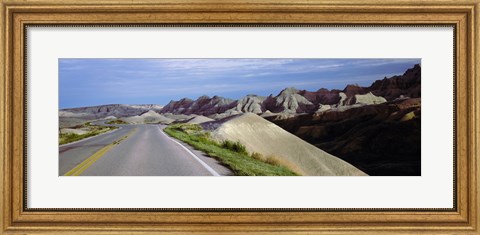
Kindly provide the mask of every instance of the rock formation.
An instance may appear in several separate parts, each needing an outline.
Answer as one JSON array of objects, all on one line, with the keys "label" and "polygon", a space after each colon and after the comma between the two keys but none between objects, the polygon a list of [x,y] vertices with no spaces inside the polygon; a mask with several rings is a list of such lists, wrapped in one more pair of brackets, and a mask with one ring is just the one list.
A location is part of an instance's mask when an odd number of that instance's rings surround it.
[{"label": "rock formation", "polygon": [[216,119],[241,113],[255,113],[261,115],[269,111],[268,116],[275,114],[281,119],[289,114],[300,114],[320,112],[331,110],[344,111],[348,109],[365,105],[376,105],[402,97],[413,98],[420,97],[420,93],[421,69],[420,65],[416,65],[408,70],[402,75],[375,81],[370,87],[364,87],[354,84],[347,85],[343,90],[334,89],[330,90],[323,88],[316,91],[297,90],[296,88],[290,87],[283,90],[276,96],[272,95],[265,97],[254,95],[248,95],[238,100],[233,100],[221,97],[215,96],[211,98],[207,96],[202,96],[195,100],[185,98],[178,101],[172,101],[163,108],[159,113],[188,114],[204,115]]}]

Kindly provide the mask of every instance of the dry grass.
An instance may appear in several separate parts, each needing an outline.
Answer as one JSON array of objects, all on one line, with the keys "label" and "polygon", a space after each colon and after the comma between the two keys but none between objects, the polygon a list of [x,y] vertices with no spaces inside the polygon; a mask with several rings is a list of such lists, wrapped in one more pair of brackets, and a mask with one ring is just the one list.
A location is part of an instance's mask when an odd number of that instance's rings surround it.
[{"label": "dry grass", "polygon": [[272,165],[281,166],[285,167],[290,170],[294,172],[299,175],[305,175],[305,172],[304,172],[295,164],[283,158],[274,155],[270,155],[266,157],[264,161],[265,162]]},{"label": "dry grass", "polygon": [[250,156],[254,159],[264,162],[268,164],[278,166],[282,166],[294,172],[299,175],[305,175],[305,173],[295,164],[285,159],[278,157],[279,156],[270,155],[266,157],[262,154],[257,152],[253,152]]},{"label": "dry grass", "polygon": [[262,154],[255,152],[254,151],[251,155],[251,157],[257,160],[265,162],[266,160],[266,159]]}]

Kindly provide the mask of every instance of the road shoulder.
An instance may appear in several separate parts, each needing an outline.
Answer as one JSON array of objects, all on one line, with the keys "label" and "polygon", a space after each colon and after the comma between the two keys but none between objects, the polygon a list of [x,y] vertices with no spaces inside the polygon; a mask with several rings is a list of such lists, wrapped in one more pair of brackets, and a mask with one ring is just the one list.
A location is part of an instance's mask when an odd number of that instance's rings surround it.
[{"label": "road shoulder", "polygon": [[186,148],[202,161],[210,167],[215,171],[221,176],[231,176],[235,175],[232,170],[231,170],[215,159],[205,154],[201,151],[195,149],[191,146],[187,144],[180,140],[174,138],[170,136],[164,132],[162,127],[159,126],[159,130],[160,132],[181,145]]}]

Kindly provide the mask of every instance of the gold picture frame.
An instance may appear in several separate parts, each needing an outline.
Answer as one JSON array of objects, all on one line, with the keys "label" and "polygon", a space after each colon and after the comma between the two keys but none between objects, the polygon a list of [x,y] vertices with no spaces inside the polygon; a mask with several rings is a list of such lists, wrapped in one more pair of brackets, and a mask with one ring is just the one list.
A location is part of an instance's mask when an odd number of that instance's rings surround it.
[{"label": "gold picture frame", "polygon": [[[66,1],[44,0],[1,0],[1,50],[0,123],[0,150],[1,210],[0,231],[5,234],[58,233],[101,234],[122,233],[134,234],[179,233],[240,233],[263,234],[275,233],[296,234],[337,233],[348,234],[395,233],[430,233],[478,234],[480,230],[479,207],[478,138],[480,87],[479,82],[479,42],[480,0],[411,1],[403,0],[384,1],[376,0],[354,0],[338,1],[320,0],[254,1],[244,0],[234,1],[168,0],[164,1],[146,0],[133,1],[111,0],[76,0]],[[247,210],[225,209],[200,210],[188,209],[168,210],[150,209],[29,209],[25,207],[26,195],[25,148],[26,138],[24,121],[26,113],[25,82],[25,27],[35,25],[118,25],[163,24],[213,24],[217,25],[238,24],[253,26],[257,24],[378,25],[453,25],[455,29],[455,114],[456,120],[455,150],[456,162],[454,210],[431,210],[413,209],[409,210],[367,209],[292,210],[286,209],[275,210],[251,209]]]}]

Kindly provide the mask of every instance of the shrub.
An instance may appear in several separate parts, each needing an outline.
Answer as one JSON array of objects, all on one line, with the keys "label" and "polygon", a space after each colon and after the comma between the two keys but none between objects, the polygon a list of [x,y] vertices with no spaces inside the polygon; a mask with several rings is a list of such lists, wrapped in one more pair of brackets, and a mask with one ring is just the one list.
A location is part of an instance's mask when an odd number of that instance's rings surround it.
[{"label": "shrub", "polygon": [[235,142],[227,140],[224,140],[221,145],[224,148],[234,151],[234,152],[248,154],[245,146],[240,143],[239,141]]},{"label": "shrub", "polygon": [[188,134],[191,134],[199,132],[203,130],[201,126],[197,124],[176,124],[172,126],[174,127],[174,128]]},{"label": "shrub", "polygon": [[198,142],[204,143],[207,144],[219,146],[218,142],[215,141],[207,137],[203,136],[199,137],[198,138]]},{"label": "shrub", "polygon": [[210,139],[211,137],[211,136],[210,132],[202,131],[198,132],[197,132],[193,134],[195,136],[199,138],[201,138]]},{"label": "shrub", "polygon": [[128,123],[122,120],[118,119],[114,120],[111,120],[105,123],[108,124],[128,124]]}]

